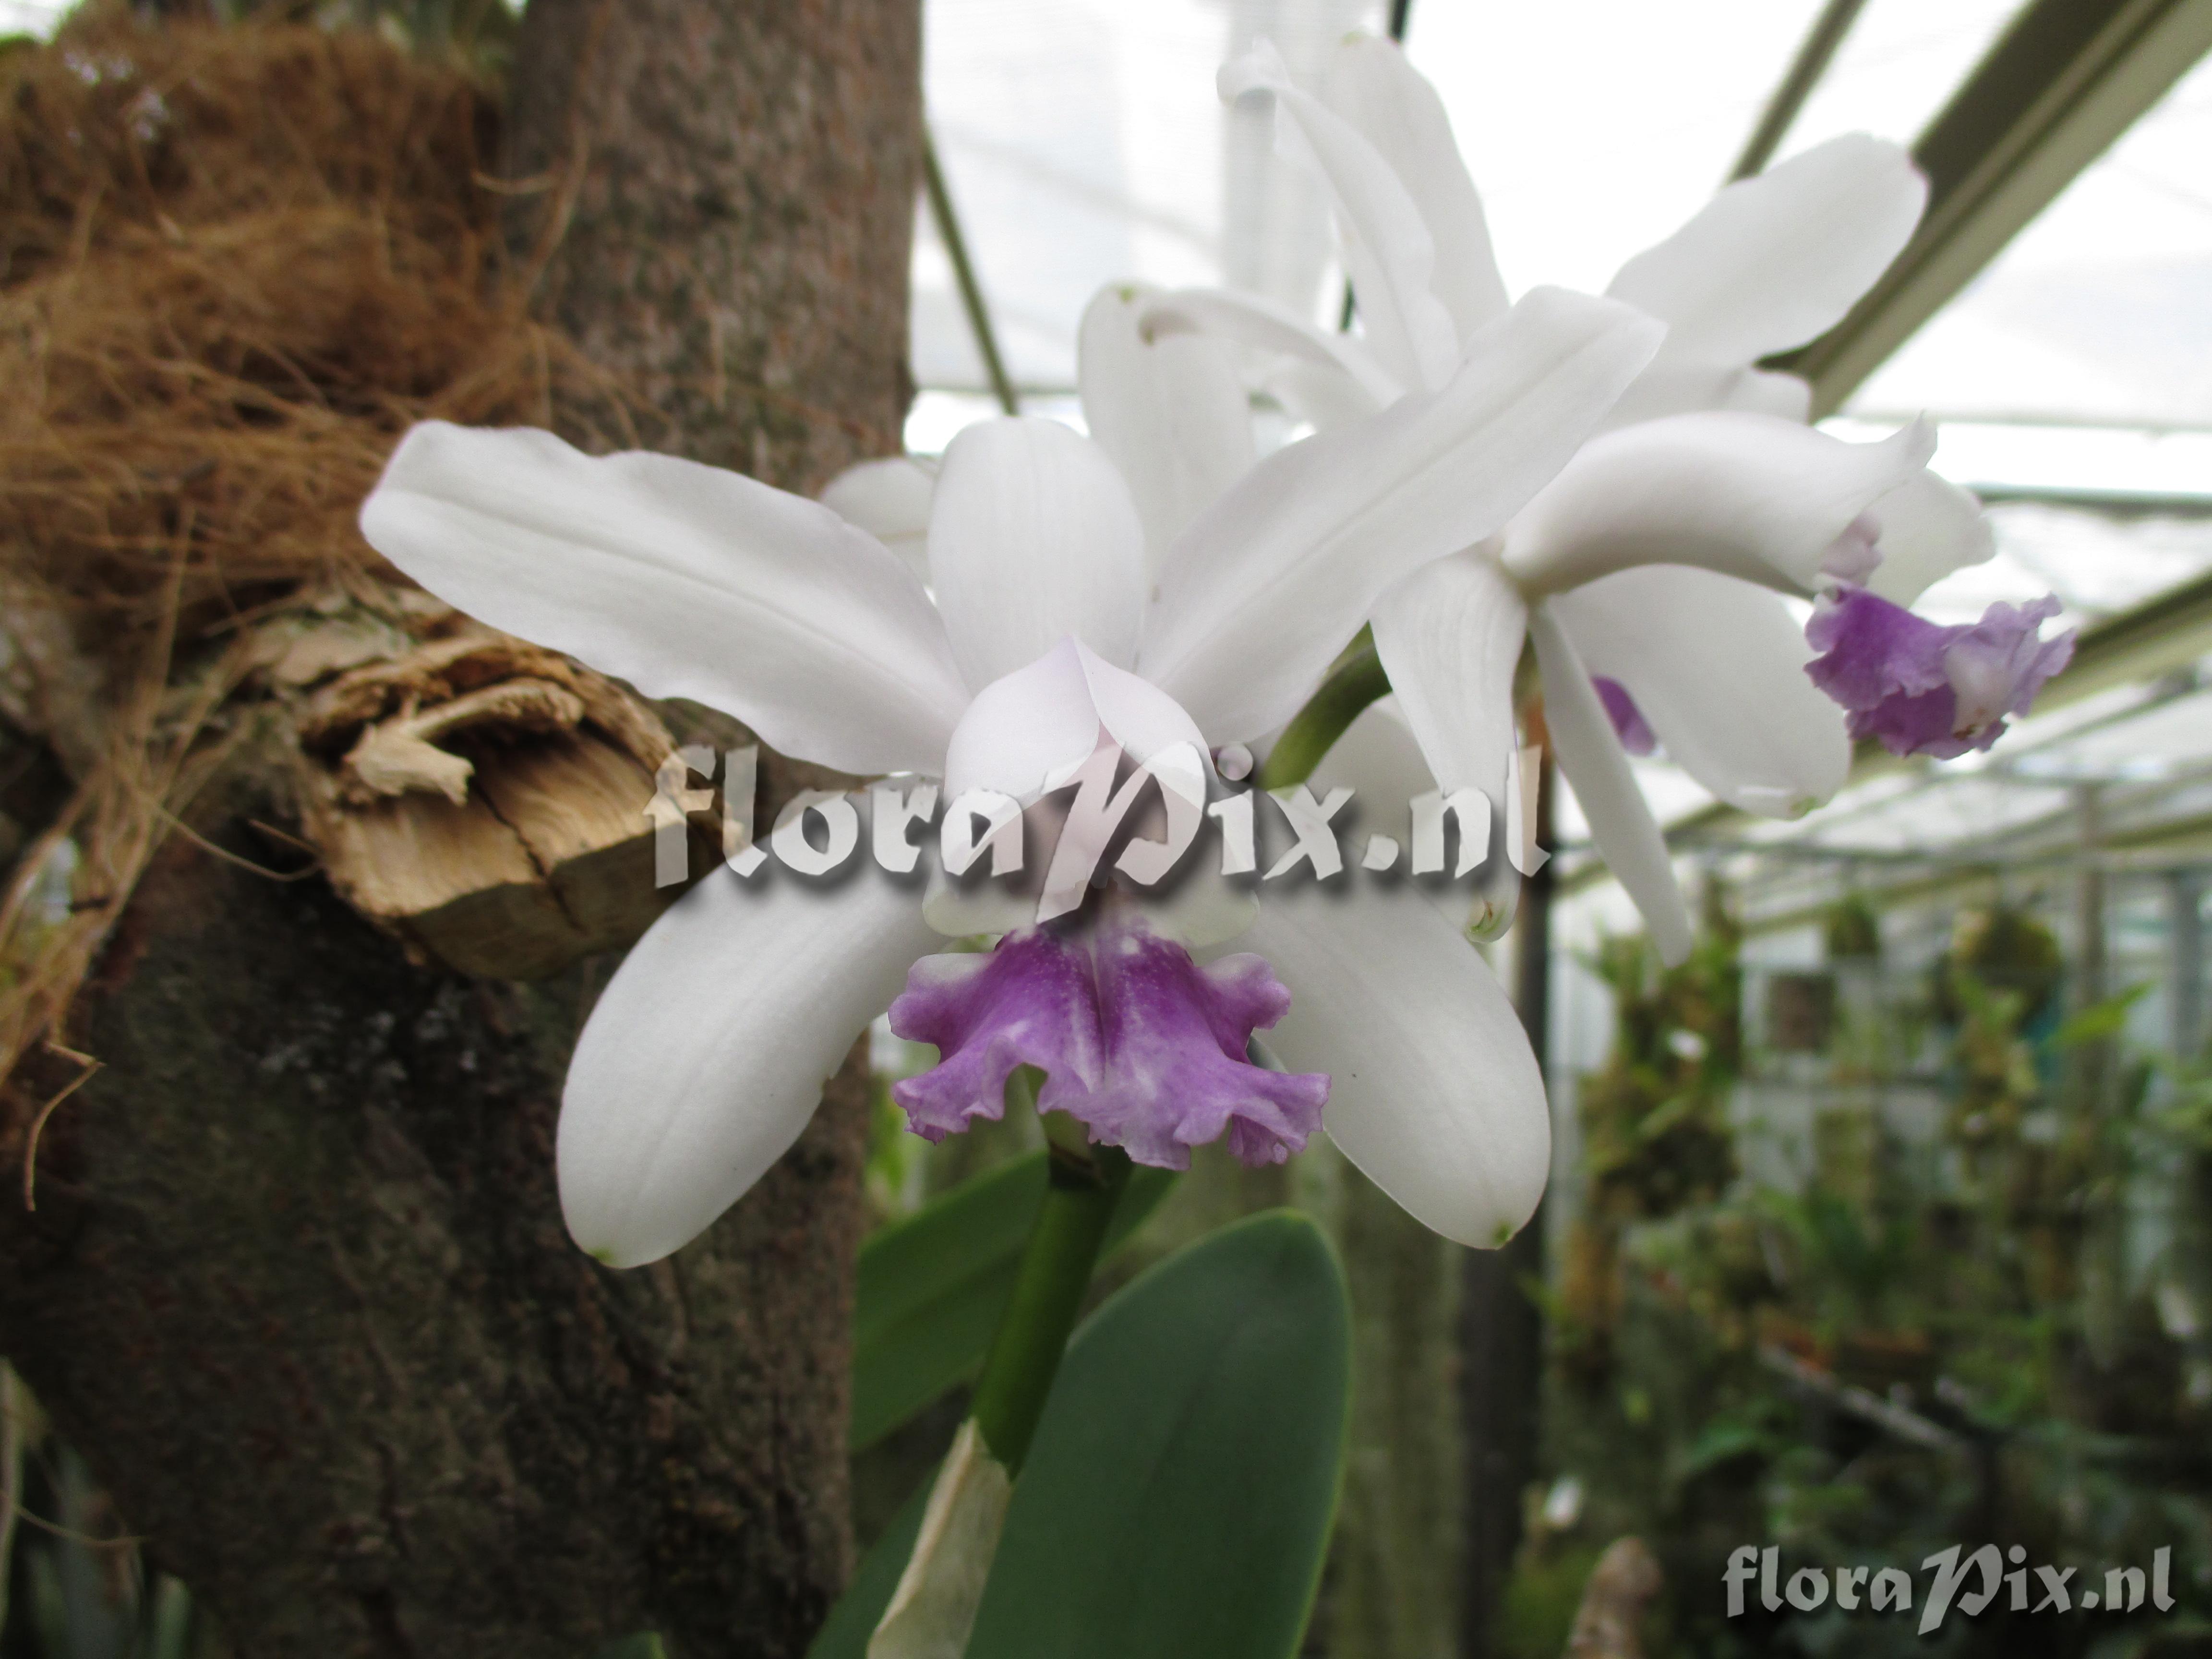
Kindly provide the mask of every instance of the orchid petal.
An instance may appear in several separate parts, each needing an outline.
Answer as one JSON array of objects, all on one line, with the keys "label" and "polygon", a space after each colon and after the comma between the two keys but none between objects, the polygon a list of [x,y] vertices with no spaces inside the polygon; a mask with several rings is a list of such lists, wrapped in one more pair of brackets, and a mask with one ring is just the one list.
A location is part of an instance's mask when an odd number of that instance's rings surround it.
[{"label": "orchid petal", "polygon": [[1258,295],[1223,290],[1182,289],[1159,295],[1149,302],[1143,313],[1143,325],[1157,337],[1182,332],[1206,332],[1344,376],[1357,390],[1370,411],[1394,402],[1407,388],[1383,368],[1359,338],[1316,326],[1277,301]]},{"label": "orchid petal", "polygon": [[980,691],[951,739],[945,758],[945,789],[949,801],[974,788],[994,790],[1027,804],[1048,787],[1056,787],[1094,750],[1102,727],[1139,765],[1178,744],[1188,744],[1203,757],[1207,747],[1200,729],[1168,695],[1143,678],[1106,662],[1079,641],[1067,636],[1035,660]]},{"label": "orchid petal", "polygon": [[1794,817],[1832,796],[1844,782],[1852,757],[1841,709],[1815,686],[1804,671],[1812,653],[1799,624],[1778,594],[1710,571],[1669,566],[1626,570],[1557,597],[1549,604],[1585,669],[1625,685],[1670,757],[1718,797],[1743,811],[1774,817]]},{"label": "orchid petal", "polygon": [[1316,431],[1329,431],[1372,416],[1380,405],[1371,395],[1340,372],[1303,361],[1285,359],[1255,377],[1255,389],[1276,402],[1293,423],[1303,422]]},{"label": "orchid petal", "polygon": [[1921,471],[1875,501],[1869,510],[1877,525],[1881,562],[1865,584],[1869,591],[1895,605],[1909,607],[1928,587],[1960,568],[1985,562],[1996,553],[1992,528],[1975,495],[1932,472]]},{"label": "orchid petal", "polygon": [[1676,414],[1707,410],[1733,410],[1775,417],[1801,425],[1808,423],[1812,391],[1808,383],[1794,374],[1767,371],[1741,364],[1685,357],[1662,349],[1660,356],[1624,393],[1600,427],[1602,433]]},{"label": "orchid petal", "polygon": [[1000,418],[966,427],[947,447],[938,480],[928,538],[932,582],[960,672],[977,693],[1073,635],[1108,659],[1126,666],[1134,659],[1146,586],[1144,529],[1127,487],[1102,447],[1060,422],[1040,418]]},{"label": "orchid petal", "polygon": [[1267,1053],[1294,1072],[1327,1072],[1332,1085],[1322,1126],[1348,1158],[1426,1227],[1463,1244],[1486,1248],[1500,1244],[1533,1214],[1549,1170],[1550,1122],[1541,1075],[1515,1012],[1481,956],[1413,889],[1365,884],[1345,892],[1310,886],[1264,900],[1258,920],[1237,946],[1264,959],[1292,994],[1289,1012],[1259,1040]]},{"label": "orchid petal", "polygon": [[1738,369],[1721,392],[1715,408],[1769,416],[1802,424],[1808,423],[1810,415],[1811,386],[1796,374],[1752,368]]},{"label": "orchid petal", "polygon": [[1146,623],[1142,670],[1188,711],[1216,742],[1250,738],[1287,721],[1385,589],[1420,566],[1491,535],[1557,471],[1656,345],[1657,326],[1628,308],[1554,289],[1537,289],[1472,342],[1460,372],[1442,392],[1411,394],[1367,422],[1310,437],[1267,459],[1187,531],[1172,550]]},{"label": "orchid petal", "polygon": [[934,770],[967,699],[939,619],[921,585],[895,556],[826,507],[732,473],[664,455],[635,453],[594,459],[537,429],[482,430],[426,422],[407,434],[361,512],[362,534],[394,564],[437,596],[491,626],[569,653],[657,698],[687,696],[735,714],[780,751],[848,771]]},{"label": "orchid petal", "polygon": [[1085,422],[1127,482],[1145,526],[1148,575],[1156,574],[1160,557],[1177,533],[1249,468],[1255,459],[1250,406],[1231,351],[1223,341],[1196,333],[1148,331],[1144,320],[1153,291],[1115,285],[1102,290],[1085,313],[1079,337],[1079,376]]},{"label": "orchid petal", "polygon": [[[1386,696],[1361,711],[1316,769],[1310,786],[1319,797],[1339,787],[1353,789],[1352,809],[1343,826],[1351,836],[1346,853],[1355,860],[1364,859],[1370,835],[1386,836],[1400,848],[1390,880],[1404,879],[1409,871],[1413,845],[1411,803],[1439,788],[1396,696]],[[1497,851],[1469,879],[1425,878],[1410,882],[1459,931],[1489,938],[1502,931],[1512,911],[1521,878],[1504,855],[1503,806],[1493,804],[1487,848]]]},{"label": "orchid petal", "polygon": [[823,1087],[862,1029],[898,993],[910,963],[939,945],[908,890],[870,877],[817,887],[775,874],[752,886],[719,869],[677,902],[630,951],[599,1000],[574,1053],[556,1139],[563,1214],[579,1245],[612,1266],[639,1266],[670,1254],[703,1230],[787,1151],[810,1119]]},{"label": "orchid petal", "polygon": [[1415,799],[1439,787],[1395,696],[1388,696],[1368,706],[1352,721],[1314,770],[1309,787],[1318,798],[1341,786],[1355,793],[1352,811],[1332,826],[1344,832],[1379,831],[1403,842],[1407,839],[1408,805]]},{"label": "orchid petal", "polygon": [[1504,823],[1515,742],[1513,682],[1526,633],[1527,610],[1519,592],[1488,549],[1473,548],[1431,562],[1387,591],[1377,603],[1372,619],[1377,653],[1409,726],[1444,792],[1472,786],[1491,799],[1496,823]]},{"label": "orchid petal", "polygon": [[1820,577],[1821,556],[1859,514],[1923,468],[1933,449],[1933,433],[1918,422],[1878,443],[1850,444],[1787,422],[1758,415],[1713,411],[1674,416],[1608,433],[1586,444],[1513,521],[1506,538],[1505,566],[1532,601],[1632,566],[1665,563],[1698,566],[1792,592],[1808,592]]},{"label": "orchid petal", "polygon": [[1663,840],[1598,694],[1570,640],[1547,605],[1532,609],[1529,628],[1543,684],[1545,717],[1559,768],[1571,784],[1601,856],[1642,914],[1662,961],[1672,966],[1686,959],[1692,944],[1692,925]]},{"label": "orchid petal", "polygon": [[1462,340],[1509,309],[1505,287],[1498,270],[1481,201],[1454,139],[1448,115],[1433,86],[1411,65],[1397,44],[1377,37],[1355,33],[1333,52],[1322,97],[1326,104],[1370,142],[1386,161],[1413,198],[1435,246],[1435,267],[1429,287],[1449,311]]},{"label": "orchid petal", "polygon": [[898,556],[925,583],[928,577],[927,540],[935,479],[934,469],[913,458],[901,456],[860,463],[838,474],[821,493],[819,501],[848,523],[869,533]]},{"label": "orchid petal", "polygon": [[1729,185],[1674,235],[1627,262],[1607,293],[1666,321],[1671,330],[1662,357],[1743,364],[1810,340],[1836,324],[1886,270],[1909,240],[1926,200],[1927,184],[1900,147],[1860,133],[1835,138],[1758,177]]},{"label": "orchid petal", "polygon": [[1287,68],[1272,46],[1263,40],[1220,70],[1217,83],[1225,101],[1262,89],[1273,94],[1277,104],[1276,137],[1279,152],[1307,163],[1319,174],[1335,206],[1346,264],[1359,301],[1365,337],[1383,364],[1407,389],[1439,390],[1449,380],[1457,355],[1458,337],[1452,314],[1430,288],[1436,269],[1437,249],[1417,204],[1382,154],[1344,118],[1291,83]]}]

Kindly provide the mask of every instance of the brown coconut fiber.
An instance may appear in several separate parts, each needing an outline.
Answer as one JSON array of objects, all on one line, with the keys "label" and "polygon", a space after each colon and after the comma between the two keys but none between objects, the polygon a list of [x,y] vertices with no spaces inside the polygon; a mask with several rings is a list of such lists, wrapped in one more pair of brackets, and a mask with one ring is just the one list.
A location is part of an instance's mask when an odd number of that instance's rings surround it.
[{"label": "brown coconut fiber", "polygon": [[111,16],[0,54],[0,720],[59,757],[74,789],[57,820],[21,850],[0,899],[0,1079],[16,1074],[7,1128],[20,1138],[90,1066],[64,1045],[66,1010],[142,870],[240,729],[277,646],[297,646],[303,618],[384,615],[403,633],[421,621],[355,527],[359,504],[408,424],[434,416],[477,424],[581,424],[575,410],[620,411],[623,399],[525,308],[530,276],[501,254],[495,101],[465,71],[414,58],[374,34],[296,27],[143,27]]}]

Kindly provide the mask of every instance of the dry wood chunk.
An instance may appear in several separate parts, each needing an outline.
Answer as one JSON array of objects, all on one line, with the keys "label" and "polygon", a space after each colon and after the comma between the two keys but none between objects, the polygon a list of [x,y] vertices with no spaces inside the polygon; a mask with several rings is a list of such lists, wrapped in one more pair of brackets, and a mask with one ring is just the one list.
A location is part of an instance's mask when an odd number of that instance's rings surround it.
[{"label": "dry wood chunk", "polygon": [[550,651],[474,627],[341,672],[304,693],[298,714],[307,825],[337,890],[356,908],[420,951],[468,974],[528,979],[553,974],[580,956],[626,946],[645,930],[674,894],[654,886],[653,824],[645,810],[655,793],[654,769],[674,746],[653,711],[622,688]]}]

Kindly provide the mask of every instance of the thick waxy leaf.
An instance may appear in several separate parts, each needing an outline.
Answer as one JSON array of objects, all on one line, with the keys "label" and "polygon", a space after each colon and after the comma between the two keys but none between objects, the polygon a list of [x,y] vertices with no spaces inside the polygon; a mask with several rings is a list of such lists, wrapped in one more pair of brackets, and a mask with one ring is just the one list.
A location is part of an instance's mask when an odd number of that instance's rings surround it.
[{"label": "thick waxy leaf", "polygon": [[919,1484],[887,1528],[863,1559],[851,1583],[836,1604],[808,1651],[807,1659],[865,1659],[868,1643],[896,1591],[921,1526],[936,1472],[933,1468]]},{"label": "thick waxy leaf", "polygon": [[[878,1231],[861,1248],[858,1270],[851,1443],[856,1449],[871,1444],[975,1370],[988,1345],[1013,1282],[1019,1255],[1044,1196],[1046,1154],[1040,1150],[969,1181],[908,1219]],[[1147,1218],[1173,1183],[1173,1171],[1136,1169],[1109,1225],[1103,1250],[1113,1251]]]},{"label": "thick waxy leaf", "polygon": [[[1016,1490],[1000,1551],[967,1652],[974,1659],[1285,1659],[1297,1650],[1320,1571],[1339,1489],[1349,1382],[1349,1310],[1341,1274],[1316,1228],[1300,1216],[1274,1212],[1219,1231],[1155,1267],[1109,1301],[1075,1335]],[[913,1546],[928,1492],[925,1480],[868,1556],[810,1651],[810,1659],[860,1659]]]},{"label": "thick waxy leaf", "polygon": [[967,1655],[972,1659],[1285,1659],[1297,1650],[1322,1561],[1339,1487],[1349,1383],[1349,1307],[1341,1273],[1318,1230],[1304,1217],[1278,1211],[1226,1228],[1169,1259],[1109,1301],[1075,1336],[1017,1489]]}]

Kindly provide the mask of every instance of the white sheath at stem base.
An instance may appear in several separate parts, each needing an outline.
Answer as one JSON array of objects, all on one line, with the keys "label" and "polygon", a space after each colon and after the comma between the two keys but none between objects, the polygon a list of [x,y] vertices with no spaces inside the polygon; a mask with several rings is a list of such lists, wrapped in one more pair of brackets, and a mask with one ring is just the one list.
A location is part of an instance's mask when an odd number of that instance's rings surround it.
[{"label": "white sheath at stem base", "polygon": [[963,1423],[933,1487],[912,1554],[867,1650],[867,1659],[962,1659],[978,1610],[1011,1498],[1012,1481],[1005,1468],[990,1455],[972,1419]]}]

